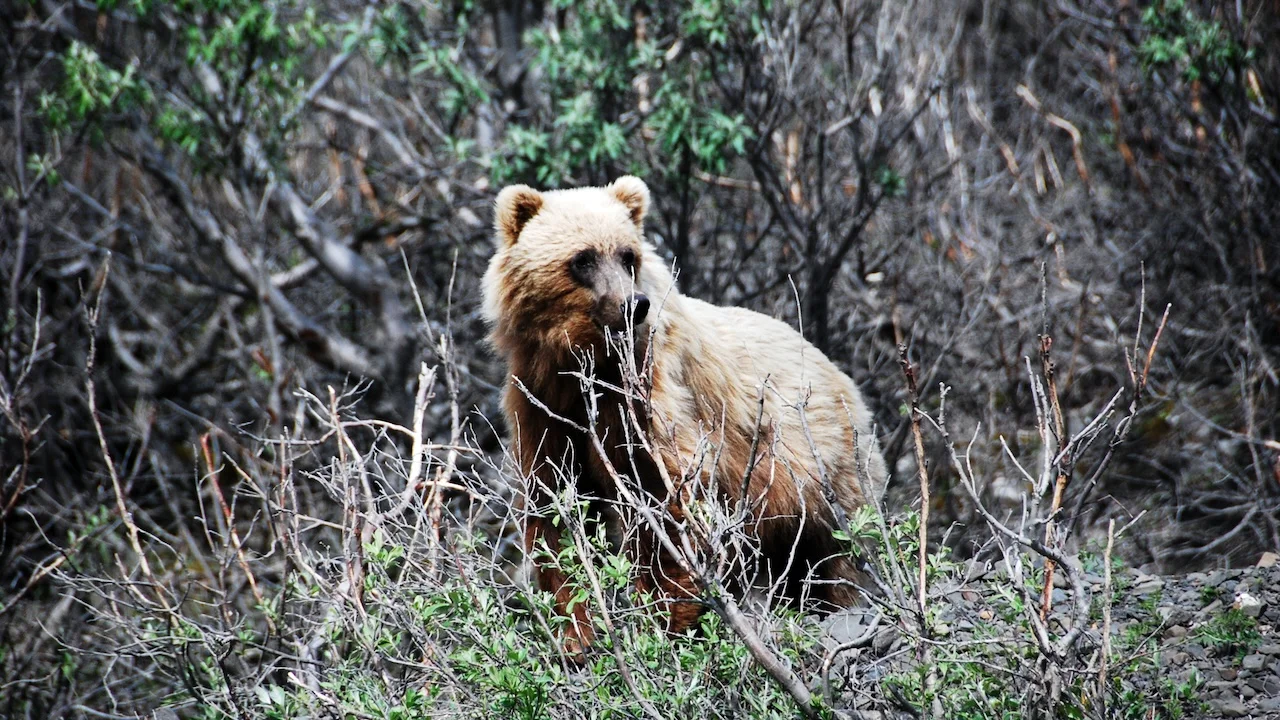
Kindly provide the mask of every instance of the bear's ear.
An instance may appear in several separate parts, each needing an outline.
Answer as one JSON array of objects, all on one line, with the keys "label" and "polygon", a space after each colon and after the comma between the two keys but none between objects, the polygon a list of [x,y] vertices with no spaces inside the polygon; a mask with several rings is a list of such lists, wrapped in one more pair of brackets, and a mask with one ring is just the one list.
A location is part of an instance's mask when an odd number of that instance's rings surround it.
[{"label": "bear's ear", "polygon": [[650,196],[648,187],[642,180],[633,176],[622,176],[615,180],[608,188],[621,203],[628,208],[632,220],[638,228],[643,228],[643,220],[647,212]]},{"label": "bear's ear", "polygon": [[543,204],[543,197],[538,191],[526,185],[512,185],[503,189],[497,197],[495,205],[495,229],[499,247],[504,248],[515,244],[523,228],[541,209]]}]

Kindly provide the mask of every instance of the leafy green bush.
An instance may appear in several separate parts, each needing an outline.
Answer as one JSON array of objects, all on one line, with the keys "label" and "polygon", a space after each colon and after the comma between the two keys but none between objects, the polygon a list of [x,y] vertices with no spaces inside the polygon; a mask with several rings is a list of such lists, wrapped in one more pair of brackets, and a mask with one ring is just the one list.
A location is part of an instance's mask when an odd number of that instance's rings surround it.
[{"label": "leafy green bush", "polygon": [[[726,35],[739,21],[758,28],[761,9],[741,0],[683,0],[649,16],[646,4],[619,0],[593,0],[587,3],[562,2],[556,4],[576,17],[561,30],[532,27],[525,38],[533,52],[529,73],[545,84],[550,103],[545,132],[512,125],[493,161],[493,179],[496,184],[519,181],[554,187],[602,175],[607,167],[636,168],[646,166],[687,182],[691,167],[720,174],[735,156],[741,156],[753,134],[741,115],[727,112],[714,82],[715,69],[730,59],[722,56]],[[680,42],[664,50],[656,41],[666,26],[680,27]],[[645,22],[649,32],[642,40],[637,40],[636,22]]]},{"label": "leafy green bush", "polygon": [[1204,78],[1215,83],[1222,82],[1228,72],[1237,71],[1254,56],[1252,50],[1246,50],[1226,30],[1220,22],[1204,20],[1185,0],[1158,0],[1143,10],[1141,20],[1147,35],[1138,48],[1140,58],[1147,68],[1167,66],[1177,69],[1188,82]]}]

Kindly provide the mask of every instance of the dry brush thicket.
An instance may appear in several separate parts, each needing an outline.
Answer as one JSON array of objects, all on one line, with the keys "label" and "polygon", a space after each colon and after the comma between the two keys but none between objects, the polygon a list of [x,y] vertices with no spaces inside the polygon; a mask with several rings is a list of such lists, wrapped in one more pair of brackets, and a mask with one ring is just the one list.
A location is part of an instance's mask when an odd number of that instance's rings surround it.
[{"label": "dry brush thicket", "polygon": [[[669,12],[627,2],[482,4],[228,1],[172,4],[36,0],[0,6],[0,363],[0,712],[14,716],[124,714],[170,703],[185,713],[376,714],[428,715],[539,712],[622,703],[621,715],[740,716],[823,706],[953,713],[995,686],[946,695],[938,657],[998,662],[937,635],[936,606],[994,572],[1018,581],[1011,644],[1030,658],[1014,686],[1050,714],[1088,695],[1087,713],[1106,712],[1109,636],[1096,628],[1078,551],[1088,546],[1158,572],[1247,563],[1280,546],[1280,59],[1280,15],[1270,1],[1230,2],[679,3]],[[677,264],[686,294],[760,310],[795,324],[865,388],[893,474],[884,519],[856,518],[879,611],[908,640],[873,657],[875,631],[827,646],[816,620],[726,599],[705,567],[714,610],[701,652],[659,634],[624,582],[632,569],[586,535],[565,558],[596,597],[609,642],[593,656],[600,683],[575,682],[550,641],[556,620],[520,575],[497,401],[503,373],[485,344],[476,287],[491,249],[489,206],[499,183],[600,184],[626,171],[644,176],[655,194],[648,233]],[[711,517],[699,538],[735,542],[732,517]],[[1072,603],[1054,604],[1052,574]]]}]

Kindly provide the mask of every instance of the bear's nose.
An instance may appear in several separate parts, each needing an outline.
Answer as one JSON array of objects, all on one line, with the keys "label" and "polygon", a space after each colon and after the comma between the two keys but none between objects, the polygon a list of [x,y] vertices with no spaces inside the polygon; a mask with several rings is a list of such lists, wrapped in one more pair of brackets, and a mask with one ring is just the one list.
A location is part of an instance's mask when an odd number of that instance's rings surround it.
[{"label": "bear's nose", "polygon": [[633,302],[632,319],[633,324],[639,324],[643,322],[647,316],[648,311],[650,307],[650,302],[646,295],[638,293],[635,294]]}]

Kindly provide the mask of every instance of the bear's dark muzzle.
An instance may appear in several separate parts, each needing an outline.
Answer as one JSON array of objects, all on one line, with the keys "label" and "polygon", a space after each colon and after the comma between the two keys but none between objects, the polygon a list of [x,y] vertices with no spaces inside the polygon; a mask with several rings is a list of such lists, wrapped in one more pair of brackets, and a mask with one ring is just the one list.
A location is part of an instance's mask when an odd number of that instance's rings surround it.
[{"label": "bear's dark muzzle", "polygon": [[647,316],[650,306],[650,302],[646,295],[640,293],[636,293],[633,300],[632,307],[632,320],[633,326],[638,325],[644,322]]}]

